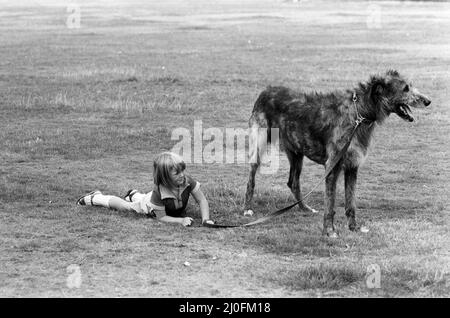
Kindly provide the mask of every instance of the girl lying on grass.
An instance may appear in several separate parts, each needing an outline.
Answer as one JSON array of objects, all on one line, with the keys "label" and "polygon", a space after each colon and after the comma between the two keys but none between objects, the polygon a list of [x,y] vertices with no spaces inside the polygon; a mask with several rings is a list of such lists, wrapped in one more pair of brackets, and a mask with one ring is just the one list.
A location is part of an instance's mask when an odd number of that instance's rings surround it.
[{"label": "girl lying on grass", "polygon": [[129,190],[123,199],[112,195],[105,195],[97,190],[89,193],[79,198],[76,205],[84,205],[99,206],[122,211],[130,211],[145,215],[152,218],[157,218],[162,222],[178,223],[184,226],[190,226],[194,219],[186,215],[186,207],[191,194],[199,205],[201,213],[202,221],[202,225],[210,225],[215,223],[209,217],[209,205],[203,193],[200,188],[200,183],[195,180],[191,177],[185,174],[186,165],[179,155],[169,152],[165,152],[155,157],[153,173],[154,181],[154,190],[148,193],[139,193],[138,190]]}]

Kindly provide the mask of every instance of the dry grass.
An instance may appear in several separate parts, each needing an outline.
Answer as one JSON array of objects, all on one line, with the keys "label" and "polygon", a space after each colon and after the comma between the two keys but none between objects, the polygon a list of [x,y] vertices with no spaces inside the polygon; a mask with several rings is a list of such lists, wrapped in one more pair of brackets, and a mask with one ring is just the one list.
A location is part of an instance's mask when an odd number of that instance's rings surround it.
[{"label": "dry grass", "polygon": [[[334,5],[309,1],[297,3],[266,1],[236,3],[221,1],[213,5],[208,2],[153,2],[136,5],[84,6],[81,29],[66,29],[64,22],[66,11],[62,6],[38,7],[5,7],[0,24],[0,116],[1,120],[0,139],[0,296],[23,296],[254,297],[345,296],[374,297],[449,297],[448,193],[450,172],[448,88],[450,77],[444,69],[448,64],[448,20],[449,5],[444,3],[379,3],[383,10],[382,29],[367,29],[365,2],[344,2]],[[197,221],[191,229],[168,225],[132,215],[99,208],[79,208],[74,205],[79,194],[95,189],[120,196],[129,188],[152,189],[152,158],[176,143],[170,139],[173,128],[184,127],[192,131],[194,120],[203,120],[203,128],[245,128],[256,96],[267,85],[285,85],[311,90],[346,89],[380,71],[395,67],[434,100],[430,108],[416,112],[417,123],[408,124],[393,116],[377,131],[373,149],[359,177],[357,219],[372,230],[367,234],[348,232],[343,211],[343,190],[341,182],[338,189],[337,226],[341,236],[334,241],[320,235],[322,217],[293,211],[259,227],[215,230],[200,227],[198,208],[191,204],[191,212]],[[209,200],[214,220],[225,223],[243,223],[249,221],[241,212],[248,168],[238,164],[191,164],[188,171],[200,181]],[[283,156],[277,175],[257,176],[256,217],[293,202],[287,187],[288,163]],[[322,177],[323,169],[307,160],[301,185],[306,192]],[[369,289],[366,284],[368,265],[379,264],[381,271],[381,289]],[[83,279],[80,288],[68,288],[69,265],[79,265]],[[320,186],[307,202],[322,211],[323,194]]]}]

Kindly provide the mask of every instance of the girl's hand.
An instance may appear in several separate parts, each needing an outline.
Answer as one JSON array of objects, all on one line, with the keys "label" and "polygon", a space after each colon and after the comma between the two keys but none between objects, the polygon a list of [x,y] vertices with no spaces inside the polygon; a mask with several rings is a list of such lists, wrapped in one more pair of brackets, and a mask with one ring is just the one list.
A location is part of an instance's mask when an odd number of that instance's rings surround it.
[{"label": "girl's hand", "polygon": [[182,225],[186,227],[186,226],[190,226],[192,224],[193,220],[193,218],[189,217],[185,217],[184,219],[183,217],[182,224]]}]

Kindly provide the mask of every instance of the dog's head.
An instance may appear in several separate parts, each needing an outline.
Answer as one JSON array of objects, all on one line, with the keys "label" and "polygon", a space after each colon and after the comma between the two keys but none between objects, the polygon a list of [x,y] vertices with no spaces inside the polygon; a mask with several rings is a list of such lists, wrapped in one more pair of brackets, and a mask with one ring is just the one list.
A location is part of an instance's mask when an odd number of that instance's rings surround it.
[{"label": "dog's head", "polygon": [[388,115],[395,112],[398,116],[406,121],[410,122],[415,121],[411,114],[411,106],[416,108],[429,106],[431,104],[431,100],[426,96],[422,94],[395,70],[389,70],[384,77],[372,77],[372,84],[371,97],[374,102],[382,107],[382,111]]}]

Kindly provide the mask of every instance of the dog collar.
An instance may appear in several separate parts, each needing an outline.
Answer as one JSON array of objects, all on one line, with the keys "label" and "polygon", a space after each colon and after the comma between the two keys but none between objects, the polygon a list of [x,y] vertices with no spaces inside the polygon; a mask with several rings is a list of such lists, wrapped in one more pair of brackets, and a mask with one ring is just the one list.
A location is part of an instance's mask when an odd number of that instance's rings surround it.
[{"label": "dog collar", "polygon": [[365,121],[372,123],[374,122],[373,120],[369,120],[366,118],[360,115],[360,114],[358,111],[357,105],[356,103],[358,99],[358,97],[355,91],[353,93],[352,99],[356,114],[356,121],[355,119],[356,126],[358,126]]}]

